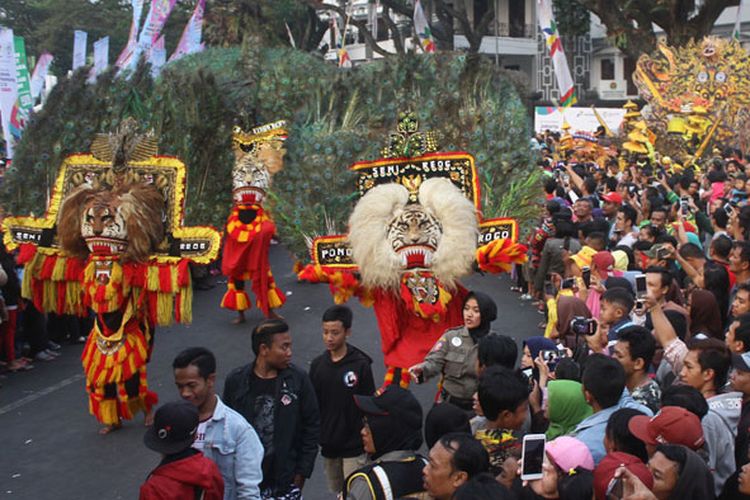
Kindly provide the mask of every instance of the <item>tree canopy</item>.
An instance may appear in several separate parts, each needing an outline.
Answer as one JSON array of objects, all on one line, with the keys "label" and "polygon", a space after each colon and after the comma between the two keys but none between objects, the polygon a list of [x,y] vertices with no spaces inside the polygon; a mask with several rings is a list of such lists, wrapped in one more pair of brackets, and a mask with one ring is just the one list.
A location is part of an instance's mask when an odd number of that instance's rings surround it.
[{"label": "tree canopy", "polygon": [[583,6],[598,16],[607,29],[607,36],[614,45],[626,54],[636,59],[643,53],[651,53],[656,47],[657,40],[654,24],[664,31],[669,45],[680,46],[692,39],[698,40],[710,33],[716,20],[726,7],[739,5],[739,0],[705,0],[701,2],[688,0],[576,0]]}]

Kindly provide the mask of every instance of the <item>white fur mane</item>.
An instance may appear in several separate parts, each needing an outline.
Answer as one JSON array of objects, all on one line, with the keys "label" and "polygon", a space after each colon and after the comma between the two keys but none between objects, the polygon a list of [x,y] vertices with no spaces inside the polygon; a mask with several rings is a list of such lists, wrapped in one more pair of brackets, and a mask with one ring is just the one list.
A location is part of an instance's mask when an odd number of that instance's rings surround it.
[{"label": "white fur mane", "polygon": [[[402,270],[399,257],[393,250],[387,236],[389,223],[401,212],[408,201],[409,194],[406,188],[397,184],[387,184],[371,188],[356,205],[349,219],[349,238],[354,262],[358,265],[364,286],[372,288],[377,287],[396,289],[399,285]],[[441,223],[443,233],[433,258],[432,270],[437,278],[446,286],[452,289],[459,278],[469,273],[474,260],[478,230],[476,211],[472,203],[446,178],[424,180],[419,191],[419,203]]]}]

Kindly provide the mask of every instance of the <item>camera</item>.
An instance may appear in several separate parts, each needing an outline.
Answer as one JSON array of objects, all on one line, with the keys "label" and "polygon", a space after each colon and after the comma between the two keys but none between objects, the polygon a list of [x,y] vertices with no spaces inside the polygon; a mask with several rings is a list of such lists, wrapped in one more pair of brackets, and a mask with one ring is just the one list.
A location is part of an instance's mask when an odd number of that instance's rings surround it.
[{"label": "camera", "polygon": [[576,335],[583,335],[590,336],[595,334],[596,330],[596,320],[592,318],[586,318],[582,316],[575,316],[571,321],[571,331]]}]

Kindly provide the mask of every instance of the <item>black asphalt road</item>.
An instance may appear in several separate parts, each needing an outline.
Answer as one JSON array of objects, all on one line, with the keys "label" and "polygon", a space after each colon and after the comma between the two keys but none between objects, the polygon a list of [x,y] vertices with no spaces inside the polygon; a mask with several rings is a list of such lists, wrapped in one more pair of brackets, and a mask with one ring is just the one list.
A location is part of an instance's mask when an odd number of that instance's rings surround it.
[{"label": "black asphalt road", "polygon": [[[144,430],[142,415],[124,425],[124,429],[106,436],[98,436],[99,425],[88,412],[79,357],[82,349],[81,345],[64,345],[61,358],[52,362],[38,362],[32,371],[9,375],[1,381],[0,396],[0,497],[33,500],[81,500],[136,499],[140,485],[160,459],[142,444]],[[224,285],[220,282],[213,290],[195,292],[192,325],[161,328],[157,331],[154,351],[148,374],[150,387],[158,392],[161,403],[176,399],[178,395],[173,384],[171,360],[184,347],[202,345],[216,353],[218,363],[218,388],[222,389],[224,376],[233,368],[251,360],[250,329],[262,317],[257,310],[251,310],[247,324],[239,326],[232,325],[233,314],[218,307]],[[288,294],[288,300],[281,312],[290,324],[294,342],[294,363],[307,369],[312,359],[324,350],[319,332],[322,312],[333,303],[327,285],[300,284],[291,270],[291,259],[281,246],[272,248],[271,262],[278,285]],[[493,296],[499,307],[499,317],[492,328],[515,338],[517,342],[538,332],[536,325],[541,318],[529,303],[520,301],[517,294],[509,291],[509,278],[475,275],[463,281],[467,288],[481,290]],[[351,342],[373,356],[376,383],[381,380],[384,372],[376,324],[373,312],[352,301],[355,319]],[[334,498],[326,490],[321,460],[304,488],[305,497],[312,500]],[[413,389],[426,410],[434,396],[435,385],[431,382]]]}]

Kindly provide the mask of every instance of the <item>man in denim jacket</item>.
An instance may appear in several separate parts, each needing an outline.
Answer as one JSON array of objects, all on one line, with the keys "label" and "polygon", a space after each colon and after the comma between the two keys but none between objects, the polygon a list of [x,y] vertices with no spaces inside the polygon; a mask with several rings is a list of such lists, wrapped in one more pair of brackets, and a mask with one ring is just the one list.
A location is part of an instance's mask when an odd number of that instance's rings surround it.
[{"label": "man in denim jacket", "polygon": [[215,392],[216,362],[213,352],[201,347],[193,347],[183,351],[173,361],[175,382],[182,398],[188,401],[198,408],[200,422],[193,447],[199,449],[207,457],[216,463],[224,480],[224,500],[245,499],[261,500],[259,485],[262,479],[261,465],[264,454],[264,450],[256,432],[244,417],[224,404]]}]

